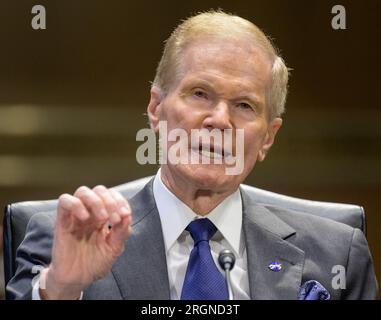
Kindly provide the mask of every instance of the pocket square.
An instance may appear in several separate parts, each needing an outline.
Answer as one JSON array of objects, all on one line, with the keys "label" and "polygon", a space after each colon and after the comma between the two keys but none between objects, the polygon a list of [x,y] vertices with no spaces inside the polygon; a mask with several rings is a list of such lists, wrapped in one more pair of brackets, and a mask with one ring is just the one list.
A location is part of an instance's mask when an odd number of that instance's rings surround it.
[{"label": "pocket square", "polygon": [[309,280],[304,283],[301,287],[298,294],[298,300],[330,300],[330,295],[328,291],[319,282],[315,280]]}]

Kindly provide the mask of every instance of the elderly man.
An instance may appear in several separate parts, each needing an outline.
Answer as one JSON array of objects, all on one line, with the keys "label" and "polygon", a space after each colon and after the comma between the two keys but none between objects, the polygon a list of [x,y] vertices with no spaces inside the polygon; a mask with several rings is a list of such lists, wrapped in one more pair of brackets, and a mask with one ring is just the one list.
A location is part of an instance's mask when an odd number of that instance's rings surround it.
[{"label": "elderly man", "polygon": [[[216,260],[220,251],[226,247],[234,253],[236,260],[231,276],[232,289],[235,299],[296,299],[315,289],[315,299],[374,299],[377,293],[377,285],[366,240],[360,230],[323,218],[279,208],[266,208],[255,203],[239,187],[258,161],[264,160],[281,125],[287,91],[288,69],[267,37],[252,23],[237,16],[211,11],[190,18],[178,26],[167,41],[151,91],[151,97],[147,110],[152,130],[158,132],[160,122],[165,121],[169,131],[180,128],[190,135],[192,129],[224,132],[230,130],[234,138],[238,129],[243,132],[242,139],[232,139],[230,145],[209,141],[207,153],[202,143],[196,146],[187,141],[190,158],[198,157],[201,161],[164,162],[155,177],[138,194],[128,201],[116,191],[100,186],[93,188],[81,187],[72,195],[65,194],[59,197],[57,215],[41,214],[34,216],[28,226],[27,235],[18,252],[16,273],[7,286],[8,292],[16,298],[37,299],[228,299],[228,292],[226,282]],[[235,164],[220,160],[236,154],[239,148],[244,164],[237,174],[227,174],[225,170]],[[332,287],[332,266],[342,266],[346,272],[344,285]],[[38,280],[31,285],[33,265],[45,265]],[[177,142],[167,140],[165,146],[167,151]]]}]

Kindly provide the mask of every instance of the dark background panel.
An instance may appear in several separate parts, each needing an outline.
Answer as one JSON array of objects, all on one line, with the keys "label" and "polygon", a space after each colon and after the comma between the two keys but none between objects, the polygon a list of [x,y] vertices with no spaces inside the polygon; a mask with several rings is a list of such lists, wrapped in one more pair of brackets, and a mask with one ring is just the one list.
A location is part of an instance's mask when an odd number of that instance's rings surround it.
[{"label": "dark background panel", "polygon": [[[80,185],[93,186],[100,183],[110,186],[155,173],[158,167],[154,165],[141,166],[136,162],[135,153],[139,143],[135,140],[136,132],[147,125],[145,110],[148,102],[150,83],[153,79],[164,41],[180,20],[194,13],[211,8],[221,8],[253,21],[272,37],[292,71],[290,90],[284,122],[276,143],[265,162],[258,164],[245,182],[262,188],[299,197],[318,200],[360,204],[365,207],[368,223],[368,238],[379,280],[381,277],[381,219],[378,211],[381,188],[381,128],[379,124],[381,92],[379,88],[380,24],[378,16],[381,8],[379,1],[339,1],[347,10],[347,29],[336,31],[331,28],[331,9],[337,1],[301,0],[233,1],[93,1],[43,1],[3,0],[0,4],[0,37],[2,45],[0,52],[0,206],[17,201],[55,198],[63,192],[72,192]],[[44,5],[47,12],[47,29],[38,31],[31,29],[31,8],[36,4]]]}]

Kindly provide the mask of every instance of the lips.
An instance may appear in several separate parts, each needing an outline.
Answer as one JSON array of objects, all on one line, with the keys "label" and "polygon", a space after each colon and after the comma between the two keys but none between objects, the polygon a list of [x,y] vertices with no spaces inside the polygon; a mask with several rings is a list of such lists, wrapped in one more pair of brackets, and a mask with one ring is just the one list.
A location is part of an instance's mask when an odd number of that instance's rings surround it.
[{"label": "lips", "polygon": [[231,155],[232,154],[222,147],[217,145],[212,145],[200,144],[198,150],[196,149],[198,148],[192,148],[193,151],[198,152],[203,156],[210,158],[217,159],[221,159],[225,157],[230,157]]},{"label": "lips", "polygon": [[200,152],[202,156],[211,158],[216,159],[222,159],[223,157],[223,155],[219,153],[215,152],[210,152],[206,150],[201,150]]}]

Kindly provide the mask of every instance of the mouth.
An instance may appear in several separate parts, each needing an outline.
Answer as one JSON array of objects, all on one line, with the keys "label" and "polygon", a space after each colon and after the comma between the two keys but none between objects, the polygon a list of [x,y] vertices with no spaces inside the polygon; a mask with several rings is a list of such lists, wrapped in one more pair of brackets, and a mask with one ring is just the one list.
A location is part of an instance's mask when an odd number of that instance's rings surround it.
[{"label": "mouth", "polygon": [[214,145],[205,145],[200,144],[198,150],[196,146],[196,148],[192,148],[193,151],[197,152],[204,157],[206,157],[212,159],[222,159],[226,157],[231,157],[231,153],[227,151],[227,150],[220,146]]}]

